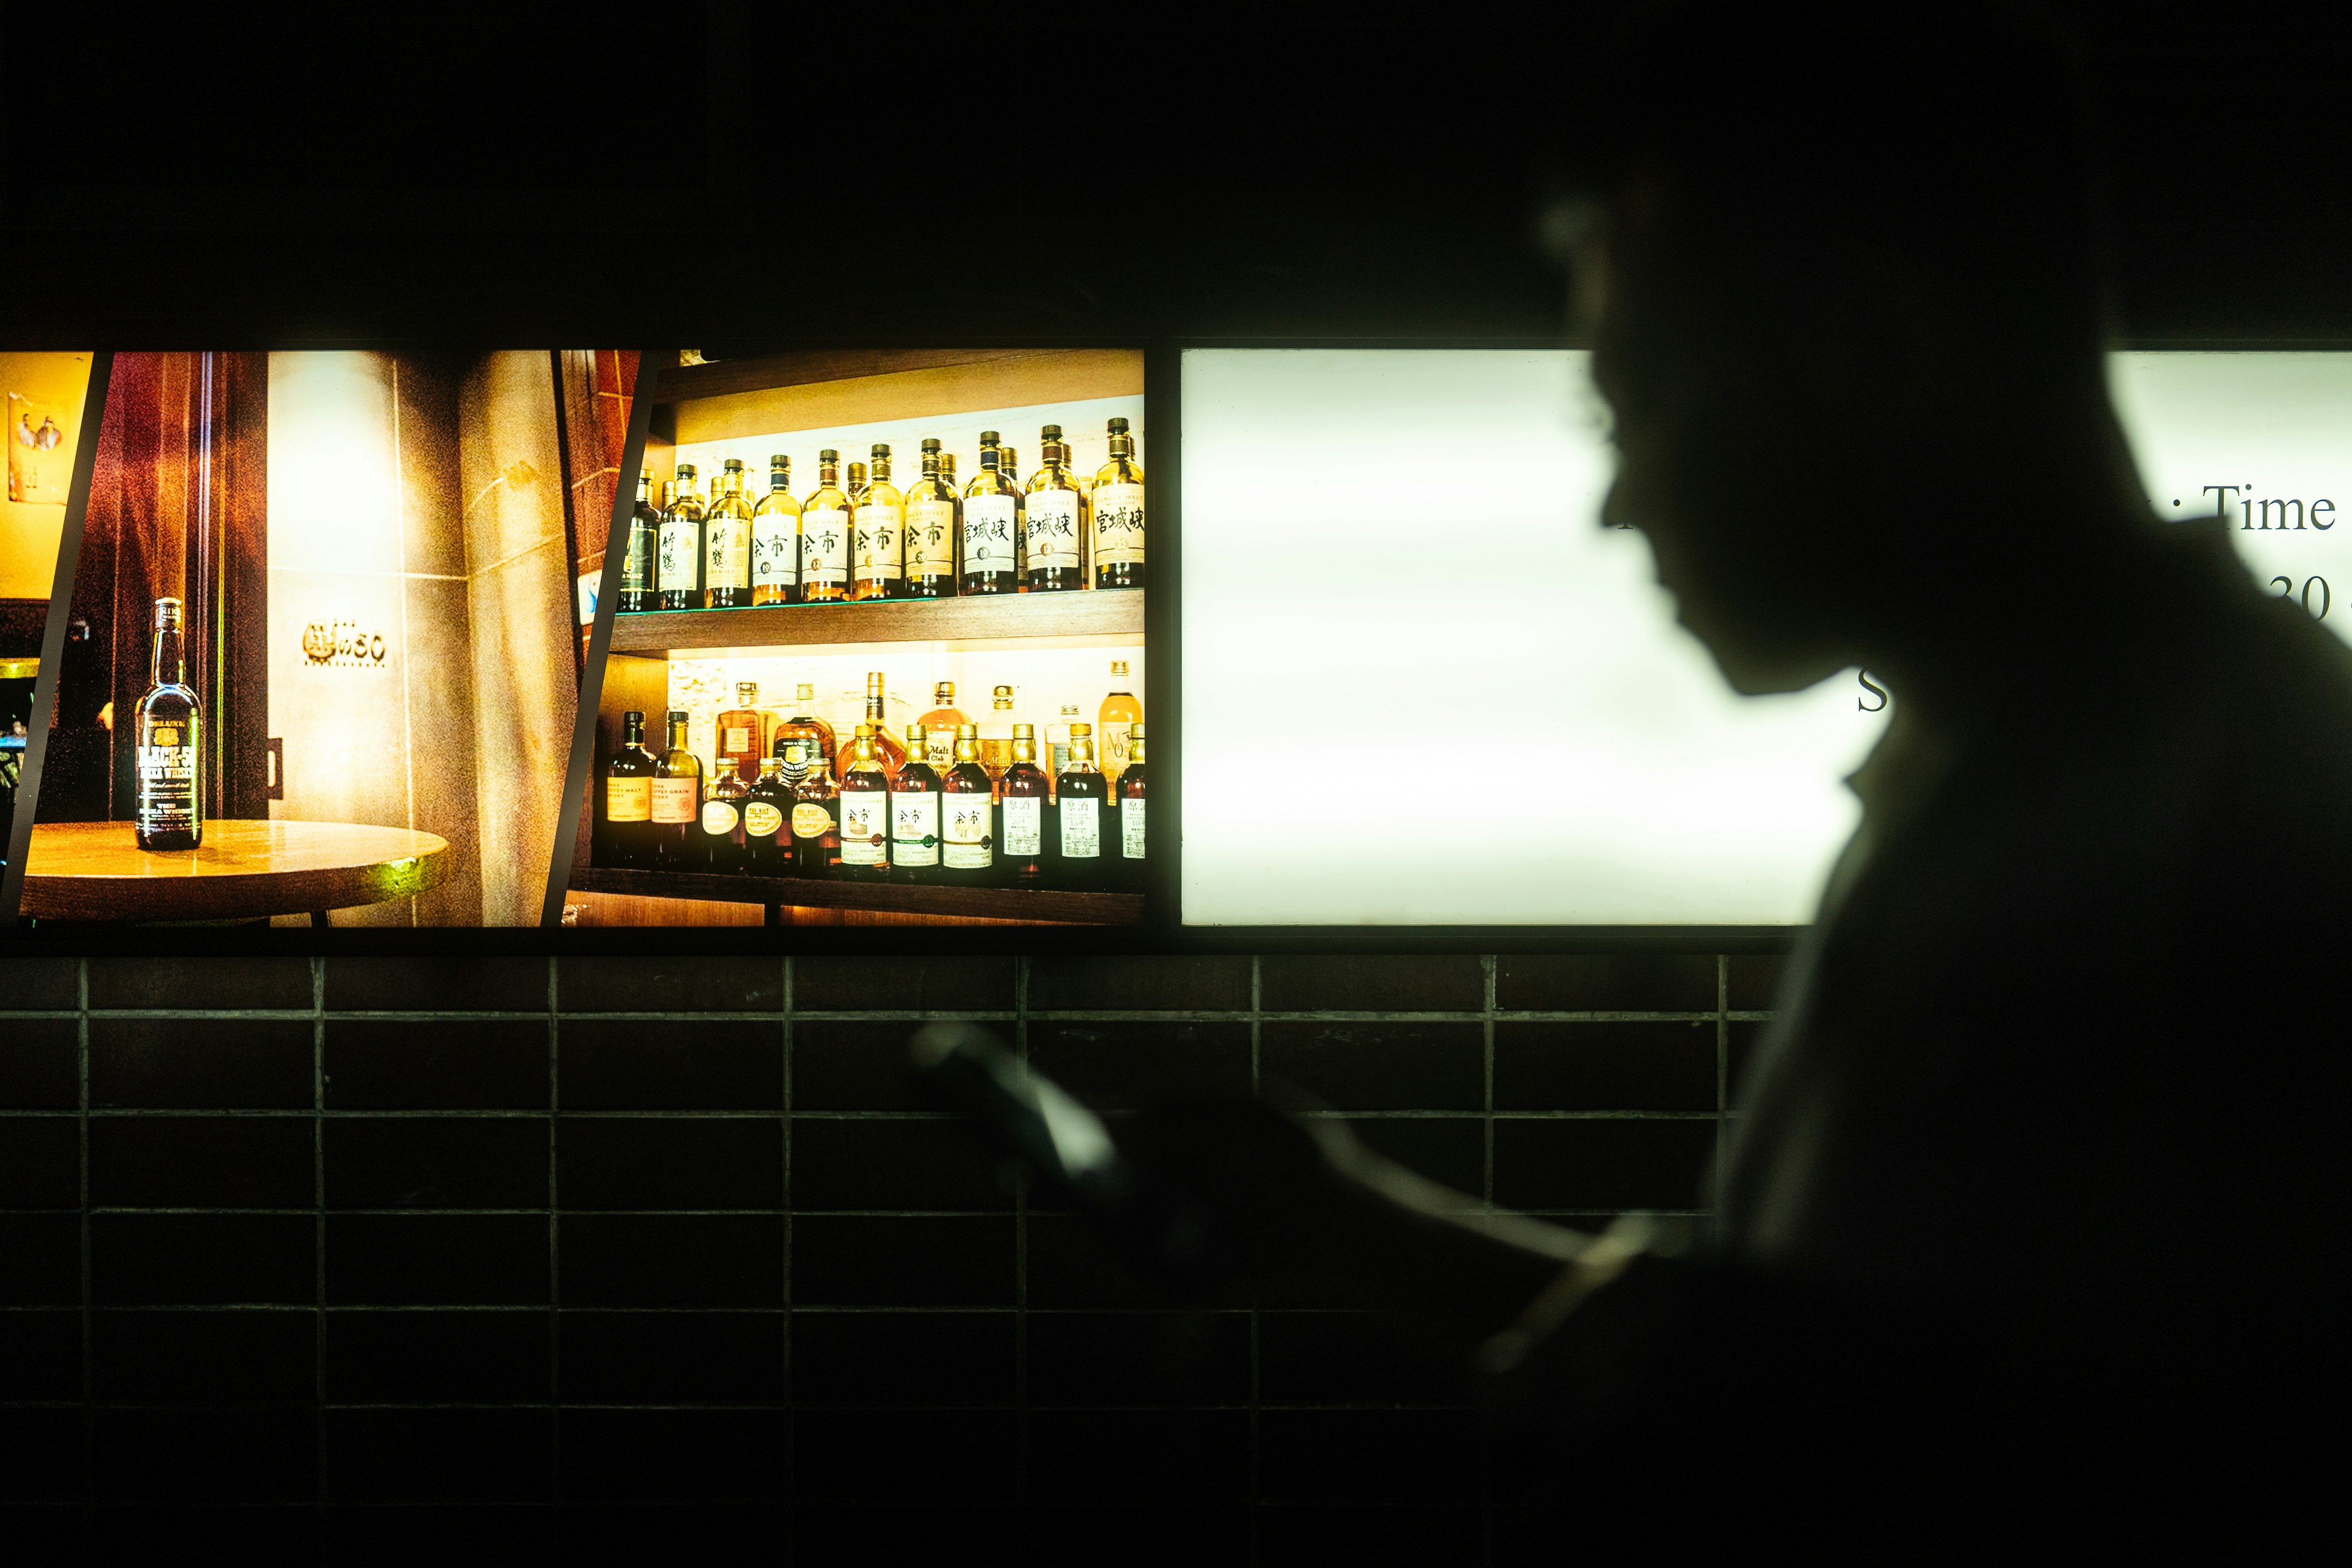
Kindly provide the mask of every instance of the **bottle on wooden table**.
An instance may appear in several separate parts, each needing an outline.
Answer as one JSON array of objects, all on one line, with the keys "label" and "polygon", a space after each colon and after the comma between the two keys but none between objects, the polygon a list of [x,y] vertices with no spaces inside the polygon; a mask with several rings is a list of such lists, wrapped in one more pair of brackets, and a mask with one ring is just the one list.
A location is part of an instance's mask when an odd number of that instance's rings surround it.
[{"label": "bottle on wooden table", "polygon": [[768,737],[773,723],[773,716],[758,706],[758,684],[746,681],[736,684],[737,705],[717,716],[718,760],[720,768],[733,772],[747,784],[757,777],[760,760],[768,753]]},{"label": "bottle on wooden table", "polygon": [[871,447],[871,475],[867,484],[853,496],[853,521],[856,558],[850,597],[863,601],[904,596],[906,586],[903,494],[891,481],[892,463],[890,447],[877,443]]},{"label": "bottle on wooden table", "polygon": [[[803,750],[803,773],[799,782],[792,786],[788,835],[791,849],[790,874],[805,878],[826,878],[835,875],[841,858],[839,789],[824,757],[814,753],[814,743],[804,739],[793,743]],[[779,769],[790,769],[789,757]]]},{"label": "bottle on wooden table", "polygon": [[955,731],[952,763],[941,782],[941,880],[951,884],[985,885],[995,880],[995,813],[992,781],[982,763],[977,727],[966,722]]},{"label": "bottle on wooden table", "polygon": [[740,874],[746,868],[747,850],[743,815],[750,789],[726,758],[714,759],[706,795],[699,808],[700,868],[719,874]]},{"label": "bottle on wooden table", "polygon": [[941,680],[935,684],[935,708],[919,718],[925,738],[924,760],[943,775],[946,770],[953,765],[957,731],[968,721],[966,716],[954,703],[955,686],[953,680]]},{"label": "bottle on wooden table", "polygon": [[793,807],[793,787],[783,780],[784,761],[772,756],[761,759],[760,776],[750,785],[742,805],[742,829],[745,847],[744,870],[749,875],[769,877],[786,875],[791,868],[792,841],[788,825]]},{"label": "bottle on wooden table", "polygon": [[849,498],[840,487],[837,450],[826,447],[819,452],[819,486],[803,502],[800,518],[800,598],[803,603],[840,602],[847,596],[852,541]]},{"label": "bottle on wooden table", "polygon": [[1138,721],[1131,728],[1129,761],[1113,783],[1117,805],[1117,883],[1129,890],[1141,890],[1145,885],[1148,853],[1147,813],[1148,771],[1145,750],[1145,725]]},{"label": "bottle on wooden table", "polygon": [[1099,764],[1105,775],[1115,783],[1127,764],[1129,727],[1140,723],[1145,719],[1142,705],[1132,692],[1129,662],[1116,659],[1110,664],[1111,686],[1098,710],[1097,720],[1100,740]]},{"label": "bottle on wooden table", "polygon": [[1013,885],[1034,886],[1044,880],[1050,782],[1037,763],[1034,725],[1015,723],[1010,743],[1012,761],[997,784],[1000,801],[998,858],[999,879]]},{"label": "bottle on wooden table", "polygon": [[[821,760],[830,770],[836,763],[835,735],[831,726],[816,714],[813,683],[797,683],[793,715],[772,727],[770,750],[774,756],[785,760],[784,774],[787,784],[797,784],[808,763]],[[787,742],[796,739],[810,741],[813,747],[801,767],[795,768],[786,752]]]},{"label": "bottle on wooden table", "polygon": [[952,456],[942,454],[938,438],[925,438],[921,443],[921,476],[905,497],[904,529],[905,581],[907,594],[917,598],[954,597],[957,592],[955,559],[960,506],[954,484]]},{"label": "bottle on wooden table", "polygon": [[1056,830],[1049,846],[1047,879],[1055,885],[1075,889],[1098,889],[1105,885],[1104,835],[1108,826],[1108,783],[1095,761],[1091,725],[1081,722],[1070,725],[1069,757],[1055,781]]},{"label": "bottle on wooden table", "polygon": [[139,847],[149,852],[192,851],[200,847],[205,822],[201,767],[201,708],[195,692],[186,684],[184,603],[169,596],[154,601],[150,686],[136,706],[134,737],[134,836]]},{"label": "bottle on wooden table", "polygon": [[1021,497],[1018,489],[999,468],[1003,454],[995,444],[995,432],[983,432],[979,470],[963,496],[959,584],[961,595],[1011,594],[1017,591],[1018,538],[1021,518]]},{"label": "bottle on wooden table", "polygon": [[894,778],[905,761],[907,753],[898,740],[890,733],[887,719],[887,699],[884,672],[874,671],[867,674],[865,722],[872,728],[874,747],[887,774]]},{"label": "bottle on wooden table", "polygon": [[1030,593],[1076,590],[1085,584],[1081,552],[1087,541],[1087,507],[1086,495],[1067,468],[1066,451],[1058,425],[1048,425],[1042,427],[1041,467],[1025,486],[1024,538],[1027,551],[1024,584]]},{"label": "bottle on wooden table", "polygon": [[770,458],[769,490],[754,509],[751,530],[751,603],[754,606],[797,602],[799,595],[799,580],[801,504],[790,492],[790,458],[778,453]]},{"label": "bottle on wooden table", "polygon": [[693,464],[677,465],[670,503],[661,521],[657,537],[656,585],[658,609],[673,611],[699,607],[702,602],[703,534],[704,507],[695,489],[696,469]]},{"label": "bottle on wooden table", "polygon": [[925,727],[919,723],[908,726],[906,759],[892,778],[890,798],[890,879],[919,884],[937,882],[940,861],[941,779],[926,760]]},{"label": "bottle on wooden table", "polygon": [[702,800],[702,770],[700,762],[687,747],[688,715],[686,710],[671,710],[667,712],[667,746],[656,759],[650,792],[650,823],[651,863],[657,868],[672,871],[698,869],[696,840]]},{"label": "bottle on wooden table", "polygon": [[640,613],[656,608],[656,568],[661,518],[652,500],[650,474],[641,469],[637,480],[637,493],[628,526],[616,605],[617,613]]},{"label": "bottle on wooden table", "polygon": [[1093,583],[1097,589],[1140,589],[1146,586],[1144,473],[1134,460],[1134,440],[1126,419],[1115,416],[1108,421],[1109,458],[1097,472],[1092,493]]},{"label": "bottle on wooden table", "polygon": [[606,763],[604,789],[604,796],[595,864],[621,868],[641,868],[651,863],[651,792],[656,760],[645,749],[644,712],[634,710],[625,713],[623,744]]},{"label": "bottle on wooden table", "polygon": [[705,603],[710,608],[747,607],[752,603],[751,554],[753,511],[745,489],[741,459],[729,458],[723,461],[720,485],[707,511],[705,521]]},{"label": "bottle on wooden table", "polygon": [[887,879],[888,866],[890,782],[875,747],[872,725],[860,722],[855,732],[849,759],[841,777],[839,794],[840,850],[837,875],[847,880],[879,881]]}]

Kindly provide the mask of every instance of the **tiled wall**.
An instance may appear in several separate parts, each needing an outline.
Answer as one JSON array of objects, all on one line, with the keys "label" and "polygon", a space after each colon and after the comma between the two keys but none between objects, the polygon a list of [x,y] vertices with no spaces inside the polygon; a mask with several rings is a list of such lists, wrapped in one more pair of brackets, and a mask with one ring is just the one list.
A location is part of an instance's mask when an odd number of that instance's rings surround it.
[{"label": "tiled wall", "polygon": [[1023,1539],[1044,1561],[1087,1550],[1102,1562],[1479,1561],[1510,1525],[1485,1494],[1474,1419],[1369,1343],[1364,1321],[1248,1296],[1180,1312],[1144,1298],[1070,1217],[1039,1211],[1003,1184],[966,1129],[908,1099],[899,1063],[916,1018],[991,1017],[1042,1068],[1106,1110],[1286,1078],[1347,1115],[1368,1142],[1481,1201],[1570,1217],[1692,1205],[1718,1136],[1726,1086],[1770,999],[1776,958],[1504,955],[1022,958],[4,960],[0,975],[0,1470],[7,1540],[122,1551],[209,1532],[357,1560],[461,1542],[512,1557],[679,1559],[707,1537],[808,1563],[884,1561],[902,1547],[971,1554]]}]

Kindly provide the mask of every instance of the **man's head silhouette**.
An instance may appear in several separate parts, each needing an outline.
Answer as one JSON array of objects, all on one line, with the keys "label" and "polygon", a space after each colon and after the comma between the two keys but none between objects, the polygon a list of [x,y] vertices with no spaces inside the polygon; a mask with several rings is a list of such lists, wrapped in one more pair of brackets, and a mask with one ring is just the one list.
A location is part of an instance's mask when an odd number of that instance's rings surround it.
[{"label": "man's head silhouette", "polygon": [[1816,3],[1655,10],[1631,32],[1607,81],[1596,162],[1601,222],[1586,267],[1597,383],[1612,406],[1621,468],[1604,515],[1646,532],[1682,618],[1743,691],[1792,690],[1857,662],[1932,687],[1950,667],[1969,620],[2019,612],[2070,552],[2111,542],[2139,491],[2104,386],[2108,311],[2101,211],[2084,80],[2060,37],[2024,16],[1986,5],[1893,8]]}]

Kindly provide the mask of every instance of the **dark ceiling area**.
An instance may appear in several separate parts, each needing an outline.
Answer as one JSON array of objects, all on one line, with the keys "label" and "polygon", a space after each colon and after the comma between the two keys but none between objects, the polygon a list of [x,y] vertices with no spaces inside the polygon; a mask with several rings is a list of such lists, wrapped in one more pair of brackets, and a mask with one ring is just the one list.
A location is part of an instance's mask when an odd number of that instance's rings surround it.
[{"label": "dark ceiling area", "polygon": [[[1568,4],[1530,23],[1520,7],[1360,8],[1323,24],[1265,9],[1163,28],[1055,8],[1006,5],[847,36],[796,9],[709,0],[661,7],[409,5],[290,20],[202,18],[137,35],[111,17],[10,18],[11,108],[0,132],[10,340],[25,344],[317,343],[426,335],[478,341],[664,339],[726,347],[807,341],[1297,334],[1550,335],[1562,330],[1563,289],[1531,239],[1536,195],[1574,147],[1582,87],[1613,8]],[[2352,25],[2268,1],[2218,8],[2059,5],[2096,60],[2105,105],[2125,327],[2135,342],[2351,342],[2352,150],[2335,89]]]}]

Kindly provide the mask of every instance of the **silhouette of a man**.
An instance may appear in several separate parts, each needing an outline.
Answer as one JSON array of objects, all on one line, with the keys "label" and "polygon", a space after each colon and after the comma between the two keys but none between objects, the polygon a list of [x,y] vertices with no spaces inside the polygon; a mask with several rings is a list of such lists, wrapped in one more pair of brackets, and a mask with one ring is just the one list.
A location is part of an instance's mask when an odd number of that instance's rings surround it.
[{"label": "silhouette of a man", "polygon": [[1741,1485],[1746,1528],[1770,1514],[1806,1532],[1856,1507],[1889,1506],[1932,1533],[1883,1542],[1896,1559],[1971,1531],[2254,1531],[2294,1505],[2336,1383],[2347,1141],[2336,1125],[2352,989],[2352,656],[2299,607],[2264,596],[2230,553],[2226,520],[2162,521],[2151,511],[2110,403],[2101,218],[2082,79],[2064,49],[2030,22],[1990,7],[1806,5],[1664,11],[1620,56],[1592,174],[1599,215],[1581,276],[1620,466],[1603,516],[1644,531],[1682,620],[1743,693],[1793,690],[1859,664],[1895,693],[1888,734],[1853,783],[1864,805],[1745,1083],[1717,1192],[1717,1236],[1679,1251],[1631,1226],[1595,1241],[1509,1219],[1483,1233],[1444,1218],[1416,1183],[1340,1142],[1243,1110],[1174,1111],[1135,1130],[1136,1147],[1241,1215],[1260,1274],[1304,1276],[1324,1298],[1398,1311],[1477,1367],[1524,1416],[1531,1492],[1586,1516],[1631,1494],[1717,1500]]}]

